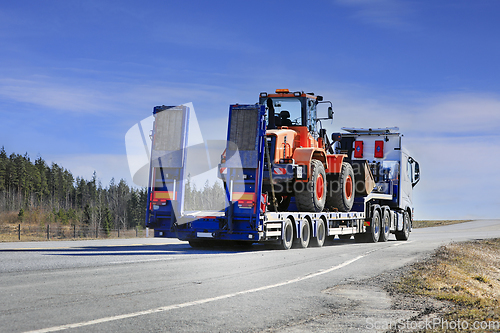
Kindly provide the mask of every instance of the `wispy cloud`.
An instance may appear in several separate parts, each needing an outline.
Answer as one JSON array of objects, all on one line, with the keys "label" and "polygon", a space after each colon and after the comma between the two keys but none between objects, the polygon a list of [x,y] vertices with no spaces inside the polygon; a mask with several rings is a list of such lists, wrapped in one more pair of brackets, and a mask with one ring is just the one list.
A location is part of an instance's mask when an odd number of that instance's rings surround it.
[{"label": "wispy cloud", "polygon": [[60,82],[55,82],[47,78],[27,79],[0,79],[0,95],[2,99],[31,104],[51,108],[49,109],[82,112],[88,112],[92,113],[107,107],[111,104],[110,97],[96,87],[80,87],[73,85]]},{"label": "wispy cloud", "polygon": [[421,165],[421,181],[415,188],[415,210],[417,219],[452,218],[494,218],[498,216],[494,207],[500,206],[496,193],[500,185],[500,179],[495,168],[500,162],[500,95],[476,93],[450,93],[446,94],[400,93],[398,97],[379,94],[360,89],[351,91],[324,93],[325,96],[333,96],[336,113],[333,127],[327,131],[339,130],[340,126],[369,128],[398,126],[404,135],[404,145]]},{"label": "wispy cloud", "polygon": [[366,23],[384,27],[397,28],[410,28],[411,24],[409,23],[408,18],[414,9],[409,2],[398,0],[335,0],[336,4],[352,8],[354,12],[352,16]]},{"label": "wispy cloud", "polygon": [[476,93],[448,93],[440,94],[408,93],[400,92],[398,97],[389,96],[370,92],[337,92],[331,92],[330,96],[334,96],[335,116],[335,123],[337,127],[343,126],[368,127],[384,127],[397,126],[407,133],[413,136],[479,136],[500,135],[500,95]]}]

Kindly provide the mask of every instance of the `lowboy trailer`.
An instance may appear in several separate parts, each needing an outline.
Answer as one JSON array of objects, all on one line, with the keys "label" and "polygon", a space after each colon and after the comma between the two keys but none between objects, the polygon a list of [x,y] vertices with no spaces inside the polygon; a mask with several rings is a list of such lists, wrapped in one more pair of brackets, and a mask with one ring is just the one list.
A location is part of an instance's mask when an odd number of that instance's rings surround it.
[{"label": "lowboy trailer", "polygon": [[[184,211],[186,172],[186,157],[189,150],[188,141],[191,110],[187,106],[154,108],[155,121],[154,125],[146,226],[154,229],[154,237],[168,237],[188,241],[192,247],[207,246],[224,243],[235,243],[275,242],[284,250],[295,246],[305,248],[311,245],[321,247],[328,237],[351,238],[361,242],[386,242],[392,232],[398,240],[407,240],[411,231],[414,212],[411,192],[420,178],[420,166],[403,147],[403,137],[396,128],[369,129],[343,128],[344,133],[334,133],[330,142],[324,130],[315,128],[321,119],[316,117],[316,105],[324,101],[322,97],[300,92],[291,93],[287,90],[280,90],[273,94],[261,93],[259,103],[246,105],[230,105],[226,150],[222,154],[218,168],[218,176],[222,180],[226,199],[225,208],[219,211]],[[293,122],[285,122],[294,112],[297,116]],[[329,108],[329,119],[333,114]]]}]

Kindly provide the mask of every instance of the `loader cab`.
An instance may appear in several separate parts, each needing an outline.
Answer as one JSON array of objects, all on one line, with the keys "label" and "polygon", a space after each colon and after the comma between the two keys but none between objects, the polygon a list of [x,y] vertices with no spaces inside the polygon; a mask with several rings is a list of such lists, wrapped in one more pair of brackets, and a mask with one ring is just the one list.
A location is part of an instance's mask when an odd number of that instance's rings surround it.
[{"label": "loader cab", "polygon": [[287,89],[277,89],[273,95],[266,92],[261,92],[259,100],[259,104],[266,105],[267,113],[267,129],[275,129],[284,126],[306,126],[311,134],[317,133],[317,104],[323,100],[323,96],[316,96],[312,93],[306,93],[299,91],[295,92],[291,92]]}]

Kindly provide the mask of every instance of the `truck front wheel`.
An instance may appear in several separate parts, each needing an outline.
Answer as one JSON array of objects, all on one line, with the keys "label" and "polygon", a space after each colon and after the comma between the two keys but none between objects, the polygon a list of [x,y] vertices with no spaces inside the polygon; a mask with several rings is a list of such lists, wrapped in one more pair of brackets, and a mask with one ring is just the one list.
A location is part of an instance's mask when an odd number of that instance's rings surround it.
[{"label": "truck front wheel", "polygon": [[325,206],[326,198],[326,176],[323,164],[320,160],[311,160],[310,177],[308,183],[295,182],[295,194],[296,204],[299,211],[312,212],[321,212]]},{"label": "truck front wheel", "polygon": [[403,230],[399,231],[396,231],[395,235],[397,240],[404,240],[404,241],[408,240],[410,232],[411,224],[410,217],[408,213],[408,212],[405,211],[403,215],[404,215],[403,219]]}]

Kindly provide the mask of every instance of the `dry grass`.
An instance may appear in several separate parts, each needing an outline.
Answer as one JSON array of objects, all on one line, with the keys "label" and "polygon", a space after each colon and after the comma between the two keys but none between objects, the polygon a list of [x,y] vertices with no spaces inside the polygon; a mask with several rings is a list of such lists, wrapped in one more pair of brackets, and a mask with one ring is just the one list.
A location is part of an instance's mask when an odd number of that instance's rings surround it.
[{"label": "dry grass", "polygon": [[414,220],[412,224],[413,229],[414,228],[422,228],[439,226],[443,226],[453,224],[462,223],[472,221],[470,220]]},{"label": "dry grass", "polygon": [[454,310],[443,315],[443,319],[451,321],[464,320],[469,322],[480,321],[500,322],[500,308],[499,304],[500,294],[500,239],[486,240],[451,244],[438,249],[431,260],[421,263],[415,264],[410,272],[404,275],[397,284],[398,289],[406,293],[429,296],[439,300],[449,301],[455,304]]},{"label": "dry grass", "polygon": [[[69,223],[63,223],[52,221],[42,212],[33,211],[27,213],[23,220],[18,217],[18,213],[14,212],[4,212],[0,213],[0,242],[31,241],[62,240],[85,239],[108,238],[124,238],[145,237],[146,233],[144,229],[140,228],[136,231],[135,229],[125,230],[121,229],[118,235],[118,229],[110,230],[107,234],[103,229],[97,230],[98,237],[96,237],[96,231],[95,227],[89,227],[80,223],[76,225]],[[19,225],[21,228],[21,234],[19,238]]]}]

